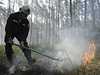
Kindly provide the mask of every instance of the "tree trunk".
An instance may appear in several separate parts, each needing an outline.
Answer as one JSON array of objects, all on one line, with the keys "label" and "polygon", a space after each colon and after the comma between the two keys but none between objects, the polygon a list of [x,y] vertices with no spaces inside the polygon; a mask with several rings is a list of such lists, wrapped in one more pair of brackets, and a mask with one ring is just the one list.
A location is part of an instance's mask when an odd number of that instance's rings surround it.
[{"label": "tree trunk", "polygon": [[97,1],[99,8],[98,12],[99,10],[99,23],[100,21],[100,5],[99,0],[97,0]]},{"label": "tree trunk", "polygon": [[94,0],[91,0],[91,4],[92,6],[91,7],[92,11],[93,23],[93,29],[95,29],[95,18],[94,7]]},{"label": "tree trunk", "polygon": [[10,15],[11,11],[11,5],[10,7],[11,3],[11,0],[8,0],[8,8],[9,6],[8,11],[8,17]]},{"label": "tree trunk", "polygon": [[[58,0],[58,25],[57,32],[59,33],[60,25],[60,0]],[[59,34],[57,36],[57,43],[59,43]]]},{"label": "tree trunk", "polygon": [[87,24],[86,23],[87,19],[86,21],[87,11],[87,0],[85,0],[85,8],[84,19],[84,25],[85,31],[84,29],[85,35],[86,37],[86,26]]},{"label": "tree trunk", "polygon": [[[32,20],[32,13],[29,15],[31,15],[31,19],[30,26],[30,37],[29,35],[30,39],[30,45],[32,45],[33,43],[34,38],[33,40],[32,28],[33,28],[32,23],[33,25]],[[32,0],[32,4],[31,4],[33,7],[33,0]]]},{"label": "tree trunk", "polygon": [[70,0],[70,27],[74,26],[73,25],[72,13],[72,0]]},{"label": "tree trunk", "polygon": [[50,20],[51,20],[50,16],[51,18],[50,14],[51,16],[50,9],[50,0],[49,1],[49,30],[48,41],[50,45],[50,38],[51,40],[50,35],[50,30],[51,32],[50,25]]}]

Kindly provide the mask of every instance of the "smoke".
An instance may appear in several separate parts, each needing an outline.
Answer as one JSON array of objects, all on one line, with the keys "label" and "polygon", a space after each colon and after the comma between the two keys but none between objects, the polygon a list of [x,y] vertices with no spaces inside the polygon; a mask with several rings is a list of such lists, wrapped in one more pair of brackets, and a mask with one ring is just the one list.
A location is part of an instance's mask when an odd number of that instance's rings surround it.
[{"label": "smoke", "polygon": [[[84,28],[76,28],[78,29],[74,28],[70,28],[72,29],[62,30],[60,31],[58,35],[60,36],[61,42],[58,44],[61,45],[61,50],[64,50],[59,52],[57,56],[59,56],[59,54],[63,54],[65,56],[62,56],[68,58],[66,61],[58,62],[58,65],[61,66],[62,69],[74,69],[82,65],[82,61],[81,63],[82,59],[83,56],[85,51],[87,50],[90,43],[89,40],[89,38],[86,38],[84,30]],[[63,36],[62,34],[63,32]]]},{"label": "smoke", "polygon": [[12,65],[10,69],[9,67],[9,71],[8,69],[9,74],[14,74],[16,69],[16,66],[14,65]]},{"label": "smoke", "polygon": [[[88,38],[85,36],[84,28],[77,28],[76,30],[73,28],[69,29],[61,30],[58,32],[57,31],[57,35],[58,35],[60,39],[60,43],[55,46],[53,51],[48,50],[44,53],[55,58],[58,58],[63,60],[64,61],[60,61],[50,60],[49,59],[42,57],[44,58],[41,58],[42,65],[46,67],[48,69],[61,69],[59,70],[69,69],[69,70],[81,67],[82,63],[82,59],[85,51],[88,50],[88,47],[91,41],[90,40],[89,35]],[[63,36],[62,34],[63,32]]]},{"label": "smoke", "polygon": [[22,51],[18,51],[17,53],[17,49],[15,52],[14,50],[13,58],[13,62],[12,66],[8,69],[9,74],[13,74],[17,71],[15,70],[20,70],[24,71],[30,69],[30,67],[27,62],[25,56],[24,58],[24,53],[23,55]]},{"label": "smoke", "polygon": [[[38,58],[36,63],[41,66],[45,68],[50,70],[57,69],[62,70],[62,71],[66,69],[70,70],[81,67],[82,63],[82,59],[85,51],[88,50],[88,46],[89,46],[91,41],[89,35],[88,38],[85,36],[84,28],[78,28],[76,29],[72,28],[70,29],[61,30],[55,35],[58,35],[60,40],[59,44],[55,45],[53,50],[48,50],[48,49],[43,52],[45,54],[54,58],[58,58],[63,61],[58,61],[50,59],[40,55],[40,59],[39,60]],[[13,54],[16,56],[16,60],[14,60],[15,64],[9,69],[10,73],[14,73],[15,69],[16,71],[16,66],[18,66],[18,64],[21,68],[22,70],[23,66],[24,64],[24,68],[25,70],[25,65],[27,64],[25,60],[27,59],[24,60],[25,62],[21,63],[23,62],[20,63],[20,60],[23,61],[23,58],[22,53],[18,52],[21,54]]]},{"label": "smoke", "polygon": [[[85,51],[88,50],[88,47],[90,43],[89,39],[90,41],[89,35],[88,38],[85,36],[85,31],[84,33],[85,29],[83,28],[78,27],[80,28],[75,29],[77,28],[65,29],[67,30],[62,30],[56,35],[59,35],[60,41],[59,46],[60,44],[60,50],[57,54],[56,56],[58,57],[62,55],[62,57],[60,58],[64,59],[62,58],[67,58],[69,59],[60,62],[56,62],[57,65],[58,63],[58,67],[60,67],[62,69],[74,69],[80,67],[82,64],[82,62],[81,62]],[[62,34],[63,32],[63,36]]]}]

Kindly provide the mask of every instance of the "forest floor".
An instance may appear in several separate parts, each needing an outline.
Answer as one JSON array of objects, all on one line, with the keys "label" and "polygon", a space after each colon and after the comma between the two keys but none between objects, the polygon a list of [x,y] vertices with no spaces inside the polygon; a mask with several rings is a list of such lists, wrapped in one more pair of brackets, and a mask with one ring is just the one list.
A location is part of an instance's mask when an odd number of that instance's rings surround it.
[{"label": "forest floor", "polygon": [[[29,69],[26,70],[26,68],[21,66],[22,65],[18,66],[11,66],[7,60],[5,55],[4,46],[0,46],[0,75],[100,75],[100,50],[99,46],[96,50],[94,59],[92,59],[92,61],[88,64],[84,66],[81,66],[80,68],[72,70],[68,71],[70,70],[64,70],[63,72],[59,70],[55,70],[57,69],[50,71],[52,70],[48,70],[42,66],[36,64],[30,67],[29,66],[25,66]],[[13,68],[17,67],[16,68],[16,69]]]}]

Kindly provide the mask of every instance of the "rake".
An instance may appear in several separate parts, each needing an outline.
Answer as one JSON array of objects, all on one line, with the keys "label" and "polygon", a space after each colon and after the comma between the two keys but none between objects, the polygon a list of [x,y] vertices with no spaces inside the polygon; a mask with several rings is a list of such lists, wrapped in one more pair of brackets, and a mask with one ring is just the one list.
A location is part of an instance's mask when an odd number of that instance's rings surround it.
[{"label": "rake", "polygon": [[[26,47],[24,47],[24,48],[36,53],[46,57],[52,59],[52,60],[61,61],[68,59],[68,58],[65,59],[55,58],[42,53],[37,51],[34,49]],[[17,46],[21,48],[20,45],[14,43],[13,45]]]}]

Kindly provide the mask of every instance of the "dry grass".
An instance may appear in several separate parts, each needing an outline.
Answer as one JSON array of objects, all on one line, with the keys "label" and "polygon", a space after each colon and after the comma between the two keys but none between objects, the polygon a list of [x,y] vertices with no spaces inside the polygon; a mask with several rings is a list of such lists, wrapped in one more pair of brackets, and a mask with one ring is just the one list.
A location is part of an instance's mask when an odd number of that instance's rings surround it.
[{"label": "dry grass", "polygon": [[[20,70],[21,69],[16,70],[14,74],[12,75],[100,75],[100,48],[99,48],[96,50],[95,57],[91,62],[92,63],[90,63],[85,66],[80,67],[82,68],[71,70],[72,71],[66,70],[63,71],[63,72],[59,70],[56,70],[56,69],[51,72],[52,71],[49,71],[46,69],[38,65],[36,65],[32,68],[28,70],[24,71]],[[9,75],[7,71],[8,71],[9,66],[6,66],[10,64],[8,63],[5,55],[4,46],[0,46],[0,75]]]}]

